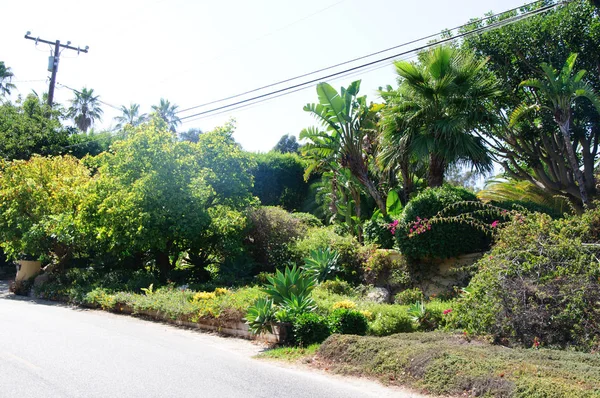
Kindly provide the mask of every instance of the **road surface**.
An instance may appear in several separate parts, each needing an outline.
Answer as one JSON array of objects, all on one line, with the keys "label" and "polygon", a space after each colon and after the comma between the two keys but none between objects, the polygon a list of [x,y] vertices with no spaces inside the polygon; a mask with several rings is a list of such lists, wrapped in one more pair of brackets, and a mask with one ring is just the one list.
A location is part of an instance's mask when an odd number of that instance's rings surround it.
[{"label": "road surface", "polygon": [[49,302],[15,298],[6,292],[6,282],[0,281],[0,397],[222,397],[326,397],[330,398],[371,397],[415,397],[419,395],[385,387],[371,381],[327,375],[320,372],[296,368],[251,358],[264,348],[245,340],[225,338],[126,316],[91,310],[84,310]]}]

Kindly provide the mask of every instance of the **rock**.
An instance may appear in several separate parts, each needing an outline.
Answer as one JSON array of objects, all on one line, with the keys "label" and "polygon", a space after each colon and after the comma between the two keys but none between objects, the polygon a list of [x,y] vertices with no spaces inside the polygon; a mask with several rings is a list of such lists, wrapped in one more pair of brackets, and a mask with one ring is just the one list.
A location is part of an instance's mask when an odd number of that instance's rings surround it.
[{"label": "rock", "polygon": [[385,288],[381,287],[375,287],[371,289],[370,289],[366,297],[368,301],[372,301],[378,303],[389,303],[390,301],[391,296],[389,291]]},{"label": "rock", "polygon": [[48,282],[50,275],[49,273],[42,273],[34,278],[33,286],[37,288]]}]

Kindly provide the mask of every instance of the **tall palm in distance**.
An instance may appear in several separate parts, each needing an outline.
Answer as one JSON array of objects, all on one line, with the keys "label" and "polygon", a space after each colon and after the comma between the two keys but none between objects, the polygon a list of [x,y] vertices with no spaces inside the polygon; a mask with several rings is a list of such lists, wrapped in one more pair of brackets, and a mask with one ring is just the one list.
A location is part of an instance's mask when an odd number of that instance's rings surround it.
[{"label": "tall palm in distance", "polygon": [[11,94],[11,90],[17,87],[11,82],[14,75],[10,67],[7,67],[4,62],[5,61],[0,61],[0,97],[7,96]]},{"label": "tall palm in distance", "polygon": [[147,114],[140,114],[139,112],[140,105],[132,103],[127,108],[124,104],[120,107],[122,114],[114,118],[115,121],[117,121],[116,129],[121,129],[128,125],[134,126],[134,127],[143,123],[147,120]]},{"label": "tall palm in distance", "polygon": [[96,121],[102,121],[103,110],[100,108],[99,95],[94,95],[94,89],[88,89],[84,87],[81,91],[75,91],[75,98],[71,101],[71,105],[67,113],[68,117],[72,118],[76,126],[85,133]]},{"label": "tall palm in distance", "polygon": [[[578,99],[585,98],[600,112],[600,98],[590,85],[583,80],[587,71],[583,70],[574,73],[574,67],[578,54],[571,54],[562,69],[558,71],[545,62],[541,66],[543,73],[542,77],[523,81],[520,86],[528,89],[535,100],[533,103],[523,103],[515,109],[511,116],[510,124],[513,126],[526,115],[535,111],[546,111],[552,115],[562,135],[562,139],[574,178],[577,183],[581,203],[585,206],[589,205],[589,193],[595,193],[595,183],[593,173],[587,173],[591,176],[585,181],[572,141],[571,132],[571,126],[573,115],[573,109]],[[560,138],[556,137],[559,142]]]},{"label": "tall palm in distance", "polygon": [[430,187],[442,186],[448,166],[455,163],[469,165],[482,172],[489,172],[492,168],[492,158],[482,139],[477,134],[477,129],[490,120],[491,116],[486,107],[487,101],[502,94],[496,79],[485,71],[487,60],[478,58],[474,55],[449,46],[440,46],[419,54],[419,62],[395,62],[400,87],[394,92],[385,93],[386,107],[382,112],[382,123],[385,127],[384,134],[386,145],[400,148],[398,163],[406,162],[408,154],[414,154],[420,159],[428,159],[428,171],[427,182]]},{"label": "tall palm in distance", "polygon": [[177,112],[178,106],[170,103],[171,102],[162,98],[161,97],[159,105],[153,105],[152,110],[162,119],[166,122],[171,132],[175,133],[178,125],[181,124],[181,120],[179,118],[176,114]]}]

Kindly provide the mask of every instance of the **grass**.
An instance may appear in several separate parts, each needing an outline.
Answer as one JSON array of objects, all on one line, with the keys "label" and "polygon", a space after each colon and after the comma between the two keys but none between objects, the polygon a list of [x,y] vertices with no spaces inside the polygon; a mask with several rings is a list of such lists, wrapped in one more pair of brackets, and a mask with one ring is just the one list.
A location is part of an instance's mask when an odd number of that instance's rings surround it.
[{"label": "grass", "polygon": [[309,358],[315,356],[320,344],[314,344],[307,347],[283,347],[273,348],[265,351],[261,353],[256,356],[257,358],[266,359],[277,360],[287,362],[297,362],[305,358]]},{"label": "grass", "polygon": [[317,352],[317,358],[322,364],[339,373],[374,377],[388,383],[410,386],[431,394],[497,397],[555,398],[562,397],[600,397],[600,355],[545,349],[511,349],[468,339],[461,335],[439,332],[420,333],[400,334],[382,338],[341,335],[333,335],[323,343]]}]

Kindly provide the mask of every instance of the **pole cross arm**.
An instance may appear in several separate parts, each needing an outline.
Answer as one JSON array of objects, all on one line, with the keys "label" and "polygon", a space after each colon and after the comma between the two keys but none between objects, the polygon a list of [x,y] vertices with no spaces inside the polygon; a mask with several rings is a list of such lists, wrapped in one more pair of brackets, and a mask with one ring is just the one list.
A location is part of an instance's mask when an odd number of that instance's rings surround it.
[{"label": "pole cross arm", "polygon": [[[37,43],[43,43],[53,45],[57,42],[53,41],[50,41],[31,36],[29,32],[23,37],[30,40],[33,40]],[[80,52],[87,53],[89,49],[89,46],[85,46],[85,48],[75,47],[71,46],[67,44],[60,44],[60,47],[73,50]]]}]

